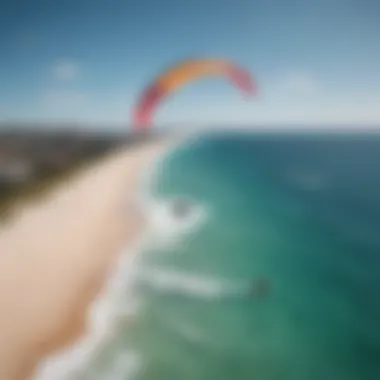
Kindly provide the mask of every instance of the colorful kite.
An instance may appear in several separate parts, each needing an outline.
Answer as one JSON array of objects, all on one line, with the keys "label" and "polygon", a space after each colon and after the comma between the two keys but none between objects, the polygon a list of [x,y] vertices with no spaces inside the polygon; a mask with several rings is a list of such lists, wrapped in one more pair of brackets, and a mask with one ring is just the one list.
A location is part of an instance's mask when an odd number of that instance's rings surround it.
[{"label": "colorful kite", "polygon": [[133,112],[133,125],[136,130],[145,130],[151,125],[153,114],[157,107],[164,98],[182,86],[191,81],[206,76],[224,76],[245,94],[250,96],[256,94],[256,86],[249,72],[233,63],[226,60],[218,59],[188,59],[170,68],[157,77],[143,92]]}]

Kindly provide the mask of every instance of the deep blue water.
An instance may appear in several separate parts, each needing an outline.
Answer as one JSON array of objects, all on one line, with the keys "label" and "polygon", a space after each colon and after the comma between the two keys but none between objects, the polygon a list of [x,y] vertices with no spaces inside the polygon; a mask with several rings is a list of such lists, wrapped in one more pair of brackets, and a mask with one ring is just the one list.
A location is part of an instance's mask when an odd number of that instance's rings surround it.
[{"label": "deep blue water", "polygon": [[[166,292],[153,289],[145,293],[146,309],[132,329],[125,333],[124,340],[141,354],[144,365],[136,378],[143,380],[275,380],[369,380],[380,379],[380,135],[338,134],[276,134],[223,133],[206,135],[178,149],[167,162],[157,192],[163,196],[188,195],[207,207],[209,214],[206,222],[196,235],[184,241],[175,252],[162,250],[151,256],[152,278],[160,273],[169,285]],[[262,278],[269,284],[269,291],[262,296],[250,297],[251,282]]]}]

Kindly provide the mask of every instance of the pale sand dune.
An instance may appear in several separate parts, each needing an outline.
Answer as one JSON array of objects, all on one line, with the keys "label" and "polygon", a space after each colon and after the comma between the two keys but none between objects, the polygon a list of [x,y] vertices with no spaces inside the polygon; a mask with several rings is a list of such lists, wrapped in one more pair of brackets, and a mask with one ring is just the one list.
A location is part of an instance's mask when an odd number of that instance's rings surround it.
[{"label": "pale sand dune", "polygon": [[60,187],[38,204],[24,208],[0,233],[0,380],[24,380],[32,373],[40,359],[83,335],[86,327],[86,313],[91,302],[102,288],[108,273],[117,258],[121,248],[128,242],[132,243],[144,230],[144,220],[134,213],[128,214],[126,205],[129,199],[138,193],[142,172],[152,161],[171,147],[173,142],[161,142],[117,152],[82,173]]}]

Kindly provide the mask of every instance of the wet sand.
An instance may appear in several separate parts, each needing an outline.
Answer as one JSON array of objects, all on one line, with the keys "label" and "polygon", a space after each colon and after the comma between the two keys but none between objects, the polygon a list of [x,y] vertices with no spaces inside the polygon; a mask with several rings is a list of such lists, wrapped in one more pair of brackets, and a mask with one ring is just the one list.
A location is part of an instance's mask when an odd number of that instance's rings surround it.
[{"label": "wet sand", "polygon": [[121,150],[75,176],[37,203],[23,207],[13,220],[0,230],[0,380],[24,380],[30,377],[41,359],[74,342],[85,334],[87,313],[92,302],[104,285],[108,274],[118,258],[121,248],[136,241],[146,226],[143,216],[128,208],[128,201],[138,194],[142,173],[154,160],[173,146],[173,142],[160,142],[138,147]]}]

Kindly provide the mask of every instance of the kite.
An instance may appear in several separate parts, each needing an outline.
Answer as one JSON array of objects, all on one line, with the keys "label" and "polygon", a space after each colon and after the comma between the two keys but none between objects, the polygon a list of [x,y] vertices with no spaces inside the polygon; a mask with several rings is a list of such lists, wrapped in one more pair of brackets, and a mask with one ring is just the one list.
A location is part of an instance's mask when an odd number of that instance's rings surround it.
[{"label": "kite", "polygon": [[144,130],[149,129],[155,111],[162,100],[182,86],[196,79],[208,76],[221,76],[227,79],[245,95],[250,96],[256,94],[256,84],[248,71],[238,66],[234,63],[223,59],[188,59],[177,64],[171,67],[159,75],[156,79],[151,82],[141,95],[133,112],[132,120],[135,130]]}]

